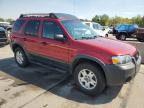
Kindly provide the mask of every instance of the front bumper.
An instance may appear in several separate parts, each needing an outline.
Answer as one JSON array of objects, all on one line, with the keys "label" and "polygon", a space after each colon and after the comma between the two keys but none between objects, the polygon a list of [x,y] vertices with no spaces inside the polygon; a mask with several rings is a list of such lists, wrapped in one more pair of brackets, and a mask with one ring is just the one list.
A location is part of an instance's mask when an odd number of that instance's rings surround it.
[{"label": "front bumper", "polygon": [[6,38],[0,38],[0,45],[5,45],[9,43],[8,39]]},{"label": "front bumper", "polygon": [[113,86],[114,85],[120,85],[125,83],[129,81],[134,78],[137,72],[139,72],[141,61],[141,56],[139,56],[139,57],[136,61],[133,57],[133,62],[127,64],[119,65],[106,65],[105,68],[105,72],[107,83],[107,85]]}]

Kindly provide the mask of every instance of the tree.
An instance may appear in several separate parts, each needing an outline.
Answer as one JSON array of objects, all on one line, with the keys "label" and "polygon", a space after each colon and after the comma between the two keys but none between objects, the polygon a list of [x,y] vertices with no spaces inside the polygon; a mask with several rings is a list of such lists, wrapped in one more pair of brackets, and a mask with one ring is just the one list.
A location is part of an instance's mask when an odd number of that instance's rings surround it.
[{"label": "tree", "polygon": [[3,22],[5,20],[2,18],[0,18],[0,22]]},{"label": "tree", "polygon": [[144,17],[139,16],[139,15],[135,17],[131,18],[125,18],[118,16],[113,17],[109,17],[109,16],[105,14],[103,15],[97,15],[91,19],[93,20],[91,21],[99,23],[102,25],[106,25],[111,26],[119,24],[134,24],[143,25],[144,27]]},{"label": "tree", "polygon": [[141,22],[142,22],[141,25],[143,28],[144,26],[144,17],[143,15]]},{"label": "tree", "polygon": [[138,16],[132,18],[132,23],[134,24],[138,24],[140,27],[142,24],[142,17],[140,15],[136,15]]},{"label": "tree", "polygon": [[96,15],[94,15],[96,16],[92,18],[92,21],[95,22],[100,23],[100,16]]},{"label": "tree", "polygon": [[109,25],[109,16],[105,14],[101,16],[101,24],[104,25]]},{"label": "tree", "polygon": [[5,20],[7,21],[6,22],[12,23],[14,20],[10,18],[9,18]]},{"label": "tree", "polygon": [[109,25],[109,16],[105,14],[100,16],[98,15],[94,15],[96,16],[92,18],[92,21],[98,23],[100,23],[102,25]]}]

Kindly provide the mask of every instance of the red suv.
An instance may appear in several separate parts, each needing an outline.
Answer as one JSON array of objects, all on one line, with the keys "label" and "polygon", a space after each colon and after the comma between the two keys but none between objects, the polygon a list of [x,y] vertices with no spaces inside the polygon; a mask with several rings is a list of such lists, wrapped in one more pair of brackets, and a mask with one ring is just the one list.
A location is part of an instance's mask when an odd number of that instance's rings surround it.
[{"label": "red suv", "polygon": [[141,57],[138,52],[136,48],[128,44],[118,41],[100,37],[96,35],[96,33],[90,28],[82,23],[79,19],[74,16],[68,14],[58,13],[52,13],[48,14],[22,14],[16,21],[13,27],[11,35],[11,47],[14,53],[16,62],[19,66],[24,67],[31,63],[37,63],[50,66],[54,68],[58,68],[64,70],[71,73],[74,77],[75,82],[79,89],[86,93],[91,95],[98,94],[104,90],[107,85],[119,85],[131,80],[136,74],[139,71],[141,62]]}]

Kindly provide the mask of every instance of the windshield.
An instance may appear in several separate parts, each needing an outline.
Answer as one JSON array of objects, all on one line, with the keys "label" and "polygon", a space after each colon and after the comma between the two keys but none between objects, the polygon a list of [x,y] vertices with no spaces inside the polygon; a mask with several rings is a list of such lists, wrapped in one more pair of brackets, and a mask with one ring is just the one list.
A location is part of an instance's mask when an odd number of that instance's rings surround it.
[{"label": "windshield", "polygon": [[82,21],[76,20],[65,20],[63,21],[62,22],[62,23],[67,30],[74,39],[92,39],[97,37],[97,34],[94,32],[96,31],[94,31],[89,27],[86,25],[82,23],[80,22]]}]

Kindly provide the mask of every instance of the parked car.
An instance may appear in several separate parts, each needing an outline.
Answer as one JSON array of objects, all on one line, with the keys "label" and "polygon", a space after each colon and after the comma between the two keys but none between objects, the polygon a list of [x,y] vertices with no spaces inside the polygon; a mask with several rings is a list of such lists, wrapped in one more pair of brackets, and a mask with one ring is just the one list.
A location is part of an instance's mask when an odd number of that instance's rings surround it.
[{"label": "parked car", "polygon": [[136,34],[138,27],[136,24],[120,24],[118,25],[114,28],[114,29],[113,33],[116,37],[118,40],[122,40],[123,41],[127,39],[125,38],[131,38],[136,37]]},{"label": "parked car", "polygon": [[144,28],[138,28],[137,31],[136,36],[138,41],[143,42],[144,42]]},{"label": "parked car", "polygon": [[141,62],[141,57],[139,53],[135,47],[129,44],[123,43],[119,41],[109,39],[97,36],[95,32],[89,27],[83,24],[79,19],[74,16],[68,14],[56,13],[51,13],[49,14],[24,14],[19,17],[16,21],[13,27],[11,35],[11,43],[10,43],[12,50],[14,53],[16,63],[21,67],[25,67],[29,65],[29,63],[36,63],[47,66],[48,65],[54,68],[58,68],[64,70],[65,70],[74,76],[74,80],[79,89],[87,94],[93,95],[101,93],[107,85],[120,85],[133,79],[136,74],[139,70]]},{"label": "parked car", "polygon": [[11,26],[9,22],[0,22],[0,27],[2,27],[9,33],[11,31],[12,27],[12,24]]},{"label": "parked car", "polygon": [[0,27],[2,27],[6,30],[9,31],[13,28],[12,27],[9,22],[0,22]]},{"label": "parked car", "polygon": [[2,27],[6,30],[7,34],[8,39],[9,37],[11,32],[12,26],[9,22],[0,22],[0,27]]},{"label": "parked car", "polygon": [[111,26],[109,28],[109,32],[107,33],[112,34],[113,34],[113,28],[115,27]]},{"label": "parked car", "polygon": [[108,32],[104,30],[106,29],[102,28],[104,27],[102,26],[98,23],[92,22],[82,22],[87,25],[94,30],[97,34],[98,35],[104,37],[108,37]]},{"label": "parked car", "polygon": [[113,29],[112,29],[108,26],[103,26],[103,30],[107,36],[108,38],[108,34],[112,34],[111,33]]},{"label": "parked car", "polygon": [[1,27],[0,28],[0,45],[4,45],[8,43],[7,34],[5,29]]}]

